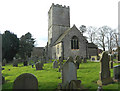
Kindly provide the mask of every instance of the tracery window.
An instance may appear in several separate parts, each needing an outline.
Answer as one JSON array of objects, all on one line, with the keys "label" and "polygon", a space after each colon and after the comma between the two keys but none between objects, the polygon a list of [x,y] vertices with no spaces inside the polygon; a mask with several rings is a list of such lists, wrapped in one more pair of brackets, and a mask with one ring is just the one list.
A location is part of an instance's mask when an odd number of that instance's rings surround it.
[{"label": "tracery window", "polygon": [[79,49],[79,42],[77,37],[75,36],[73,36],[71,40],[71,49]]}]

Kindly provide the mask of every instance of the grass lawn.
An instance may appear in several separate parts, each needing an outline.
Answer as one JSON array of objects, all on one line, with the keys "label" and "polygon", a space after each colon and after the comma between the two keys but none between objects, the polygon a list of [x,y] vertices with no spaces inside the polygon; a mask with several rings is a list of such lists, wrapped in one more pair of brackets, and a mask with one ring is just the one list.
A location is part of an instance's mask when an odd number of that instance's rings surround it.
[{"label": "grass lawn", "polygon": [[[30,65],[28,66],[24,66],[22,65],[24,64],[20,63],[19,62],[18,67],[13,67],[12,64],[8,64],[5,66],[2,67],[6,69],[1,71],[3,72],[2,73],[5,78],[6,82],[6,83],[2,85],[3,90],[6,89],[10,89],[8,90],[12,89],[14,80],[21,74],[24,73],[31,73],[35,75],[38,80],[39,89],[40,91],[43,90],[48,89],[55,90],[59,82],[60,84],[62,81],[62,80],[58,78],[61,77],[61,73],[59,71],[58,73],[58,68],[54,69],[53,70],[52,63],[48,63],[44,64],[43,70],[39,70],[35,71],[37,70]],[[96,83],[99,78],[100,64],[99,62],[87,62],[89,63],[84,63],[80,64],[80,66],[78,67],[80,67],[77,71],[77,77],[78,77],[77,79],[82,81],[81,86],[82,84],[83,88],[91,89],[88,91],[93,91],[94,88],[94,91],[98,88],[98,85]],[[118,85],[120,85],[120,84],[117,83],[113,83],[108,85],[103,86],[103,89],[110,89],[114,91],[118,91],[117,88],[118,90]],[[109,70],[111,71],[111,75],[113,78],[113,69]],[[115,63],[114,62],[114,66],[119,64]],[[9,68],[10,70],[10,71],[8,70]]]}]

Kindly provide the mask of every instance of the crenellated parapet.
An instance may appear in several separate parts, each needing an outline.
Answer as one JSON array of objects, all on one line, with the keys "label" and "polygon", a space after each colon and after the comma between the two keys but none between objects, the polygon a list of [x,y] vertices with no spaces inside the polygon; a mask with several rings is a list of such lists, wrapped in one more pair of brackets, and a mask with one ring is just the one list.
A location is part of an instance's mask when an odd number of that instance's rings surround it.
[{"label": "crenellated parapet", "polygon": [[68,10],[69,6],[64,5],[64,6],[57,4],[52,3],[52,6],[57,7],[63,8],[67,8]]}]

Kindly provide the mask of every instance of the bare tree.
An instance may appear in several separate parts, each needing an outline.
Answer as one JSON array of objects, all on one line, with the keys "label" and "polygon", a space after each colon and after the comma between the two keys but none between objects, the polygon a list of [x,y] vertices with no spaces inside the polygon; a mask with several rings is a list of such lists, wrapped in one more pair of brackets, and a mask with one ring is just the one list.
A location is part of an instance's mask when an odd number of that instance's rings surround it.
[{"label": "bare tree", "polygon": [[117,29],[114,29],[113,39],[115,42],[115,46],[118,50],[119,45],[118,42],[118,36],[120,36],[120,34],[119,34]]},{"label": "bare tree", "polygon": [[93,44],[96,40],[96,36],[97,28],[92,26],[90,26],[88,27],[86,33],[87,31],[89,41],[92,43],[93,41]]},{"label": "bare tree", "polygon": [[106,43],[107,45],[107,39],[106,35],[108,34],[109,27],[107,26],[103,26],[99,28],[98,28],[96,36],[96,42],[99,47],[103,48],[103,50],[104,52],[107,46]]},{"label": "bare tree", "polygon": [[108,32],[106,36],[107,37],[107,41],[108,45],[107,43],[108,50],[111,55],[113,48],[115,48],[115,46],[114,33],[115,33],[113,29],[109,27],[108,28]]}]

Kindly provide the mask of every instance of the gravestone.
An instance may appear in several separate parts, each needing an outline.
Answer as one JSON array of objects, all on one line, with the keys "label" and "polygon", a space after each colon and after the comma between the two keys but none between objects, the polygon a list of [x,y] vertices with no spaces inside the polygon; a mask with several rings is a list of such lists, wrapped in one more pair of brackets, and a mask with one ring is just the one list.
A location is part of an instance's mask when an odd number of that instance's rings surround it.
[{"label": "gravestone", "polygon": [[120,81],[120,65],[116,65],[118,66],[114,66],[113,69],[113,79],[116,81]]},{"label": "gravestone", "polygon": [[70,56],[64,64],[62,68],[62,83],[65,84],[70,83],[71,80],[77,80],[77,70],[75,65],[73,61],[73,58],[71,57]]},{"label": "gravestone", "polygon": [[83,63],[86,63],[87,61],[87,59],[85,58],[83,58]]},{"label": "gravestone", "polygon": [[110,75],[109,61],[109,58],[107,52],[103,52],[102,55],[101,59],[100,60],[100,67],[99,80],[97,82],[98,85],[100,86],[108,84],[112,82],[112,79]]},{"label": "gravestone", "polygon": [[76,65],[77,69],[79,69],[79,65],[81,62],[81,60],[79,56],[76,56],[74,62]]},{"label": "gravestone", "polygon": [[53,68],[58,68],[58,62],[55,60],[53,63]]},{"label": "gravestone", "polygon": [[32,74],[28,73],[24,73],[20,75],[14,80],[13,86],[13,90],[20,89],[28,89],[31,90],[29,89],[37,90],[38,88],[38,81],[36,77]]},{"label": "gravestone", "polygon": [[18,60],[16,59],[14,59],[13,63],[13,67],[18,67]]},{"label": "gravestone", "polygon": [[35,64],[36,70],[43,70],[43,67],[42,69],[43,65],[43,64],[39,62],[38,62]]},{"label": "gravestone", "polygon": [[2,66],[5,66],[6,64],[6,59],[3,59]]},{"label": "gravestone", "polygon": [[24,61],[24,66],[27,66],[28,64],[27,60]]}]

